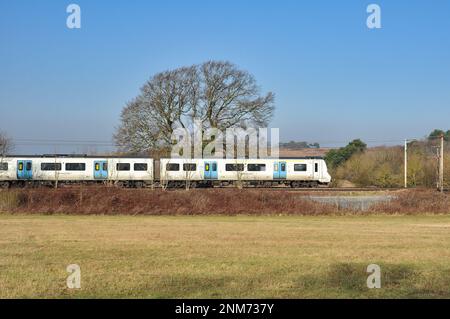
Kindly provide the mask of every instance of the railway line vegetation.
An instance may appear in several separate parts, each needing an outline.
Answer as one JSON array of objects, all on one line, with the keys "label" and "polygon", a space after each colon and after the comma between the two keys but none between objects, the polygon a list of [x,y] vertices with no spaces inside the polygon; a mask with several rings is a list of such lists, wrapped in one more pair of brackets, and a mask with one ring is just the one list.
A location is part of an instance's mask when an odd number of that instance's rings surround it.
[{"label": "railway line vegetation", "polygon": [[[234,188],[214,189],[171,190],[153,189],[123,189],[112,187],[75,187],[54,189],[48,188],[32,189],[0,190],[0,212],[8,214],[32,214],[119,215],[308,215],[312,216],[325,215],[359,215],[382,214],[397,215],[450,214],[450,196],[446,193],[442,194],[432,190],[423,189],[376,192],[376,196],[371,192],[361,192],[355,199],[355,194],[338,192],[321,191],[319,196],[314,191],[295,191],[279,189],[238,189]],[[368,197],[369,206],[364,209],[355,208],[350,205],[333,204],[333,201],[323,202],[312,199],[325,196],[329,199],[342,194],[361,202],[364,196]],[[381,198],[382,200],[372,203],[374,198]]]},{"label": "railway line vegetation", "polygon": [[[386,147],[377,147],[367,148],[364,143],[359,140],[355,140],[345,147],[337,150],[331,150],[325,157],[334,181],[334,186],[339,186],[346,182],[350,182],[353,186],[368,187],[372,186],[386,188],[402,187],[404,184],[404,148],[400,146]],[[413,188],[418,187],[435,188],[438,181],[438,157],[437,153],[438,145],[438,141],[435,137],[444,133],[446,136],[450,136],[450,131],[435,130],[426,139],[415,141],[410,143],[408,149],[408,186]],[[444,157],[444,180],[448,188],[450,185],[450,142],[446,141],[444,148],[445,152]]]}]

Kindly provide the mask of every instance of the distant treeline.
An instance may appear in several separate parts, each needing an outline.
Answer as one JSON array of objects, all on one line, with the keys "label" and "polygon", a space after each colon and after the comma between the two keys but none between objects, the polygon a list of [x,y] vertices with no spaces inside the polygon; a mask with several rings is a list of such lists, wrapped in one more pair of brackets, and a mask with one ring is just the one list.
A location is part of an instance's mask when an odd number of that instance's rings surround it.
[{"label": "distant treeline", "polygon": [[319,143],[311,143],[300,141],[301,142],[291,141],[289,142],[283,143],[279,143],[279,145],[280,147],[289,149],[294,150],[304,149],[311,148],[320,148],[320,147]]}]

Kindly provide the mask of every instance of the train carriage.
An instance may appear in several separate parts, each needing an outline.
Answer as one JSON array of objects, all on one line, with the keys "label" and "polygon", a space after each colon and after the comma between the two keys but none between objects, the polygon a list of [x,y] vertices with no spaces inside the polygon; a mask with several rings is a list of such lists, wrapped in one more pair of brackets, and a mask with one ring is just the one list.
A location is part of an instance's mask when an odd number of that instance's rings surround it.
[{"label": "train carriage", "polygon": [[0,187],[34,185],[32,186],[60,184],[85,183],[89,184],[110,182],[119,186],[128,187],[144,187],[152,185],[158,185],[172,187],[181,187],[188,184],[192,187],[201,186],[226,186],[236,184],[259,186],[271,186],[284,185],[294,187],[314,187],[320,185],[326,185],[331,182],[331,178],[327,171],[326,162],[321,158],[317,157],[266,159],[182,159],[184,158],[154,160],[150,158],[136,157],[107,157],[56,155],[46,155],[42,156],[9,156],[0,159]]},{"label": "train carriage", "polygon": [[304,158],[257,159],[165,159],[161,159],[160,168],[160,179],[169,185],[180,186],[185,183],[224,186],[238,182],[259,186],[259,185],[272,186],[282,184],[294,187],[312,187],[320,185],[328,185],[331,181],[331,177],[328,173],[325,161],[321,158],[317,157],[306,157]]},{"label": "train carriage", "polygon": [[14,185],[24,186],[29,185],[37,186],[42,185],[51,185],[57,183],[65,184],[72,183],[102,183],[109,181],[127,186],[136,186],[140,187],[153,182],[153,159],[145,158],[99,157],[60,155],[44,156],[11,156],[0,158],[0,186],[7,187]]}]

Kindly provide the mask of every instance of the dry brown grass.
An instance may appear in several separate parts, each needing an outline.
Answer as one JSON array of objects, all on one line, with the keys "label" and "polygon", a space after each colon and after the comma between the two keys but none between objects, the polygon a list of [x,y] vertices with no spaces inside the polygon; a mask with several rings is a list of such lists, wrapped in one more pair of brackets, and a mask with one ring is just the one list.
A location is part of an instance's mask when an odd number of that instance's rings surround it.
[{"label": "dry brown grass", "polygon": [[448,193],[444,194],[433,190],[417,189],[415,190],[401,191],[396,193],[396,198],[390,202],[382,203],[378,204],[371,208],[371,212],[375,213],[379,212],[387,214],[395,214],[414,215],[422,213],[437,214],[450,214],[450,197]]},{"label": "dry brown grass", "polygon": [[[337,217],[281,216],[44,216],[40,215],[26,216],[0,215],[0,298],[205,298],[450,298],[450,216],[341,216]],[[81,290],[71,290],[66,287],[67,265],[74,263],[81,267]],[[368,289],[366,267],[373,263],[379,264],[382,271],[382,289]]]},{"label": "dry brown grass", "polygon": [[33,189],[18,191],[11,191],[16,197],[17,206],[3,211],[18,213],[37,213],[52,214],[56,213],[83,214],[119,214],[142,215],[208,215],[212,214],[225,215],[236,215],[241,214],[256,215],[279,214],[296,214],[313,215],[320,214],[328,210],[328,206],[315,203],[290,193],[246,189],[242,190],[234,189],[219,189],[173,190],[167,191],[159,190],[136,190],[101,187],[90,187],[75,189]]},{"label": "dry brown grass", "polygon": [[[0,212],[35,214],[94,214],[161,215],[307,215],[311,216],[320,215],[367,214],[450,214],[450,196],[431,190],[415,190],[388,192],[396,197],[389,202],[379,204],[370,208],[369,212],[363,212],[333,205],[316,203],[308,199],[308,195],[317,193],[300,192],[287,190],[251,189],[212,189],[172,190],[168,191],[143,189],[143,190],[102,187],[85,187],[81,188],[53,189],[31,189],[4,191],[0,192]],[[374,192],[360,193],[351,193],[321,192],[320,195],[337,196],[341,195],[352,196],[364,195],[369,196]],[[379,195],[384,193],[375,193]]]}]

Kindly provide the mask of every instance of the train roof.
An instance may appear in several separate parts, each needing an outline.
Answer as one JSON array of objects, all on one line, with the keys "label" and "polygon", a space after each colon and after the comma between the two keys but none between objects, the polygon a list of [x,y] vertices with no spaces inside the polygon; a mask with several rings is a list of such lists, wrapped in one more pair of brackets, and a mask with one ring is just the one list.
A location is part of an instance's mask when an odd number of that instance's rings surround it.
[{"label": "train roof", "polygon": [[[229,160],[279,160],[288,160],[309,159],[324,159],[324,157],[318,156],[305,156],[301,157],[273,157],[253,158],[219,158],[209,157],[201,158],[199,159],[212,160],[224,159]],[[160,158],[165,160],[178,159],[182,160],[187,158],[180,157],[178,158]],[[193,158],[193,160],[196,160],[200,158],[198,158]]]},{"label": "train roof", "polygon": [[[76,154],[46,154],[38,155],[7,155],[2,158],[97,158],[95,159],[102,158],[109,159],[118,158],[141,159],[153,159],[152,157],[144,156],[125,156],[103,155],[98,155]],[[321,156],[303,156],[301,157],[285,157],[271,158],[273,157],[258,158],[256,159],[263,160],[271,160],[275,159],[282,160],[287,160],[310,159],[318,159],[320,160],[325,158]],[[202,159],[213,160],[224,159],[228,158],[199,158]],[[183,158],[160,158],[165,160],[170,159],[185,159]],[[245,158],[245,160],[251,160],[254,158]],[[192,159],[198,159],[197,157]]]},{"label": "train roof", "polygon": [[152,159],[151,157],[145,156],[125,156],[103,155],[97,155],[75,154],[46,154],[38,155],[34,154],[36,155],[7,155],[2,157],[5,158],[107,158],[105,159],[114,158],[120,158],[141,159]]}]

